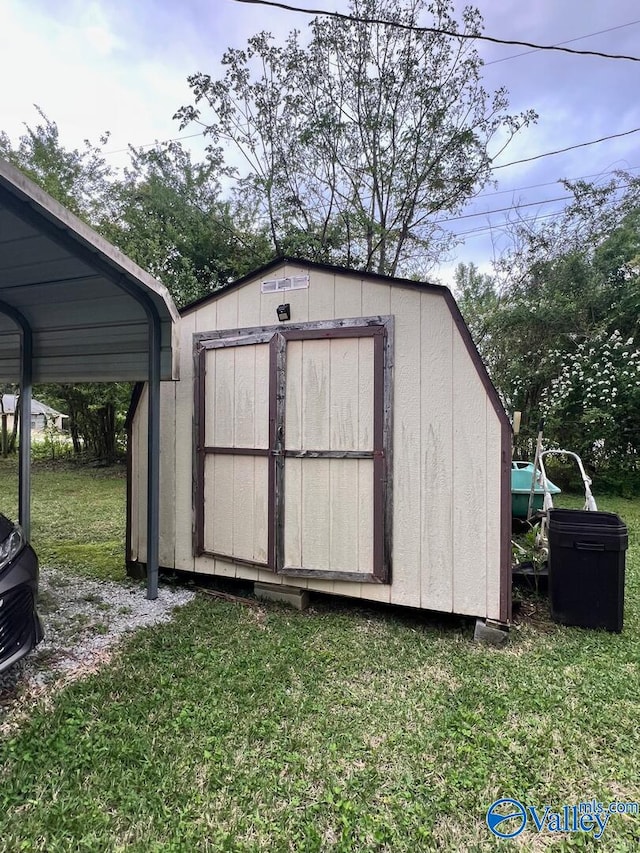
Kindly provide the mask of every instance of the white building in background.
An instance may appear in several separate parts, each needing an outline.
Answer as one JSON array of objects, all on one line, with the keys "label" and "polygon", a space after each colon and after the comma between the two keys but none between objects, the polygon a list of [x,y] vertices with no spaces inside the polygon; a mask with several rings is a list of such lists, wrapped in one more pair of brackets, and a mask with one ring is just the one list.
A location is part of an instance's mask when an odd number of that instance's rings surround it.
[{"label": "white building in background", "polygon": [[[31,425],[32,433],[43,433],[47,427],[54,427],[60,431],[68,430],[69,416],[59,412],[51,407],[35,399],[32,399],[31,408]],[[2,408],[0,415],[7,414],[7,429],[10,433],[13,428],[16,409],[19,402],[17,395],[11,394],[2,394]]]}]

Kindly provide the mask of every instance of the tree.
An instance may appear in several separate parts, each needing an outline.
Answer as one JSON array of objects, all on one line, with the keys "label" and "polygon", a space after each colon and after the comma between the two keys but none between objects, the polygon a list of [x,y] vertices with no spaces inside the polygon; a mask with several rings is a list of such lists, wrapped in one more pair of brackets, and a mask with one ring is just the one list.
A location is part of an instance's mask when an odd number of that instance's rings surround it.
[{"label": "tree", "polygon": [[36,390],[38,396],[57,409],[69,415],[69,427],[74,450],[77,455],[84,454],[111,464],[122,454],[125,448],[125,416],[131,397],[131,383],[112,383],[86,383],[59,385],[39,385]]},{"label": "tree", "polygon": [[265,231],[254,227],[255,211],[241,200],[231,201],[223,198],[220,181],[227,174],[219,150],[210,146],[202,163],[194,164],[189,153],[177,142],[161,145],[147,150],[130,148],[130,165],[121,177],[107,164],[104,149],[110,134],[105,133],[97,146],[86,140],[82,149],[67,149],[61,143],[58,125],[37,108],[43,121],[34,128],[27,125],[15,148],[6,133],[0,133],[0,154],[19,168],[57,200],[101,233],[135,261],[165,284],[179,306],[209,293],[270,259],[271,251]]},{"label": "tree", "polygon": [[[6,134],[0,133],[0,154],[19,168],[57,200],[89,224],[101,230],[116,214],[115,175],[106,162],[102,149],[108,139],[108,133],[103,136],[98,147],[86,140],[82,149],[67,149],[62,145],[57,124],[37,108],[43,121],[34,128],[28,126],[15,148]],[[102,459],[113,461],[117,454],[119,436],[117,427],[118,413],[123,407],[116,409],[116,401],[123,396],[116,387],[83,383],[78,385],[39,385],[35,390],[38,395],[57,408],[61,408],[70,415],[70,427],[76,452],[85,449]],[[130,386],[125,385],[125,393],[128,400],[130,393]]]},{"label": "tree", "polygon": [[467,264],[460,263],[456,266],[454,289],[459,307],[466,320],[476,345],[483,350],[487,364],[491,361],[489,357],[495,314],[499,307],[500,299],[494,276],[480,273],[474,263]]},{"label": "tree", "polygon": [[[350,11],[355,16],[404,24],[406,28],[324,17],[313,19],[309,44],[302,44],[299,32],[292,32],[283,46],[276,46],[267,32],[249,38],[246,50],[231,49],[222,57],[226,72],[221,81],[201,72],[189,78],[195,102],[178,110],[182,128],[194,121],[202,125],[213,144],[231,143],[244,164],[238,180],[239,191],[253,199],[267,225],[275,252],[282,253],[302,243],[314,259],[331,260],[378,273],[423,273],[449,246],[450,237],[438,226],[438,216],[454,213],[490,179],[490,146],[495,146],[494,157],[507,146],[516,133],[536,118],[532,111],[510,116],[506,91],[500,88],[491,97],[480,84],[481,60],[471,41],[413,28],[424,14],[431,14],[433,28],[459,31],[450,0],[351,0]],[[467,6],[462,13],[462,33],[479,34],[483,23],[479,11]],[[211,109],[212,117],[203,116],[202,105]]]},{"label": "tree", "polygon": [[630,337],[626,341],[617,329],[610,335],[603,331],[590,340],[581,342],[573,352],[561,354],[562,366],[558,376],[554,378],[542,395],[542,411],[554,436],[559,443],[575,450],[594,468],[613,463],[624,469],[633,469],[637,464],[640,453],[640,350]]},{"label": "tree", "polygon": [[[268,258],[268,243],[264,235],[252,228],[252,212],[221,198],[219,176],[223,174],[220,159],[212,149],[203,164],[194,165],[188,153],[176,143],[146,152],[131,149],[131,165],[122,178],[107,165],[103,149],[109,134],[105,134],[98,147],[85,140],[84,148],[68,150],[62,145],[57,125],[39,110],[42,122],[34,128],[28,127],[15,148],[6,134],[0,134],[0,154],[14,163],[45,190],[166,284],[179,306],[204,295],[246,272]],[[35,390],[44,400],[70,415],[70,429],[75,453],[86,451],[111,463],[122,449],[124,418],[132,389],[128,383],[96,384],[84,383],[73,385],[44,385]]]},{"label": "tree", "polygon": [[[593,258],[601,244],[622,228],[637,220],[637,214],[640,209],[640,178],[622,170],[616,170],[608,181],[601,183],[590,183],[583,180],[573,181],[563,179],[559,182],[572,198],[559,214],[550,217],[532,218],[515,207],[506,230],[510,240],[510,247],[494,264],[496,276],[502,289],[507,290],[523,283],[535,268],[571,254]],[[627,245],[625,257],[633,254]]]},{"label": "tree", "polygon": [[54,198],[76,215],[95,227],[114,215],[112,190],[114,174],[104,157],[103,148],[109,138],[109,133],[103,134],[97,146],[86,140],[82,149],[67,149],[61,143],[57,124],[48,118],[40,108],[35,106],[43,122],[33,127],[25,125],[25,131],[14,148],[6,132],[0,132],[0,155],[16,166]]},{"label": "tree", "polygon": [[456,287],[470,328],[508,408],[523,411],[523,440],[535,432],[540,415],[545,415],[548,439],[579,451],[591,465],[622,469],[637,466],[640,425],[637,414],[639,402],[636,372],[640,307],[640,203],[638,179],[620,172],[604,186],[566,183],[575,196],[560,218],[544,225],[522,224],[516,247],[492,279],[478,276],[474,268],[459,268]]},{"label": "tree", "polygon": [[206,295],[256,267],[270,258],[269,244],[265,234],[253,228],[252,214],[239,204],[221,198],[220,177],[226,174],[218,152],[210,150],[202,163],[194,164],[189,153],[178,143],[174,142],[145,151],[130,148],[131,164],[125,171],[124,179],[114,187],[117,203],[117,217],[101,226],[103,234],[135,261],[164,283],[179,306]]}]

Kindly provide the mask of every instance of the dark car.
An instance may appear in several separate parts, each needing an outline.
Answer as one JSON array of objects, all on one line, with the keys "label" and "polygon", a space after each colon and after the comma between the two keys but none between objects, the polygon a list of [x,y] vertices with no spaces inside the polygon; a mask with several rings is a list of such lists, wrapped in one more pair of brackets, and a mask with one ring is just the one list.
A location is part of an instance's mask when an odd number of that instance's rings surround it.
[{"label": "dark car", "polygon": [[42,625],[36,608],[38,585],[39,569],[37,556],[25,539],[22,529],[0,513],[0,674],[6,670],[23,657],[37,645],[43,637]]}]

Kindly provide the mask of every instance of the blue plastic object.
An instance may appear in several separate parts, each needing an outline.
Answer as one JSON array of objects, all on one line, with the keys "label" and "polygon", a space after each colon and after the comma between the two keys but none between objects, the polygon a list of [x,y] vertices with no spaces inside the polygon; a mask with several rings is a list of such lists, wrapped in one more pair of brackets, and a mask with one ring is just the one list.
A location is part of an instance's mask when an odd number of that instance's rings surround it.
[{"label": "blue plastic object", "polygon": [[[529,499],[532,480],[535,472],[533,463],[524,461],[513,461],[511,472],[512,517],[527,519]],[[542,510],[544,491],[540,482],[540,471],[535,484],[532,511]],[[560,488],[547,480],[549,494],[555,495],[561,492]]]}]

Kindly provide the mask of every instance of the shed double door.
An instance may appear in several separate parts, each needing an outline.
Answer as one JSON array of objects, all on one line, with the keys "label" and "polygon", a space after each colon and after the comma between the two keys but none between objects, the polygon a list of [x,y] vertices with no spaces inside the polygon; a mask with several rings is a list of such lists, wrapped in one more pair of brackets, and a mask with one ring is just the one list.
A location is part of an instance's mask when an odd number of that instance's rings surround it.
[{"label": "shed double door", "polygon": [[384,435],[384,325],[341,326],[333,329],[305,327],[230,334],[198,340],[196,390],[197,432],[196,551],[288,575],[379,582],[387,579],[384,539],[385,466]]}]

